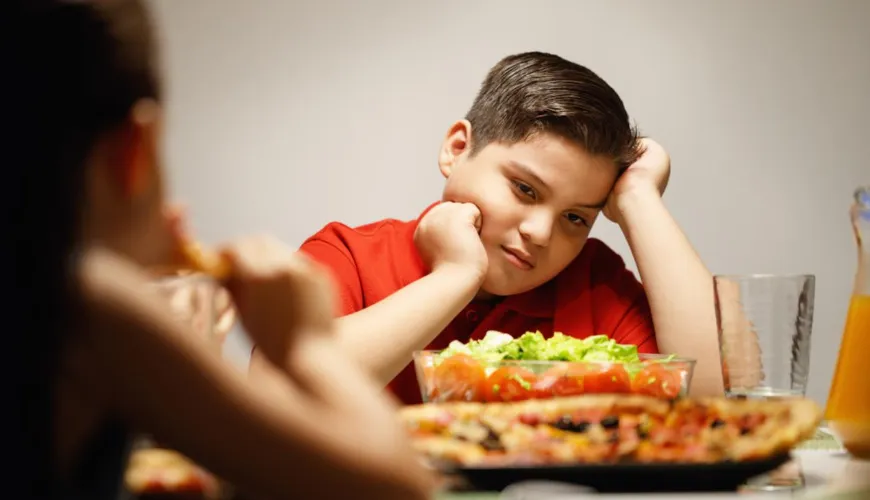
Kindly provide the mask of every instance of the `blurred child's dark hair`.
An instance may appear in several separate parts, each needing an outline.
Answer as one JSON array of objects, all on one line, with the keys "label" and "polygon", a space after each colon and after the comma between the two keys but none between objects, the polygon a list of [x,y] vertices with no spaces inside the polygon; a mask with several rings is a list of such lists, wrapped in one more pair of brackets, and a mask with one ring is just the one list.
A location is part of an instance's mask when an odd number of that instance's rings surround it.
[{"label": "blurred child's dark hair", "polygon": [[555,55],[541,52],[528,52],[505,57],[489,71],[466,117],[472,125],[471,153],[474,154],[490,143],[500,142],[510,144],[526,139],[540,133],[553,133],[583,146],[591,155],[603,155],[613,160],[621,172],[637,160],[643,151],[637,140],[638,135],[618,94],[602,79],[589,69]]},{"label": "blurred child's dark hair", "polygon": [[10,484],[15,492],[5,491],[10,498],[55,498],[58,473],[54,457],[54,401],[59,372],[60,355],[65,339],[84,328],[77,306],[75,264],[85,193],[85,177],[92,150],[102,135],[124,123],[138,99],[160,97],[154,35],[146,7],[138,0],[4,0],[0,9],[2,50],[3,128],[0,151],[4,184],[8,187],[3,212],[6,247],[11,249],[11,260],[4,260],[6,297],[2,300],[6,324],[5,347],[8,354],[5,368],[13,371],[6,379],[12,384],[11,423],[4,448],[16,460],[17,477]]}]

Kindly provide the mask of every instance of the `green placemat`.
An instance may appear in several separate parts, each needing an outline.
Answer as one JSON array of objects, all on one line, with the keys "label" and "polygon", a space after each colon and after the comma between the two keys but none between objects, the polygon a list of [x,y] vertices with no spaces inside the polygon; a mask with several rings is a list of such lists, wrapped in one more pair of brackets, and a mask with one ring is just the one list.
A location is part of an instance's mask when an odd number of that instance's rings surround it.
[{"label": "green placemat", "polygon": [[825,425],[823,425],[817,429],[814,436],[797,447],[798,450],[840,451],[843,449],[836,437],[829,431]]}]

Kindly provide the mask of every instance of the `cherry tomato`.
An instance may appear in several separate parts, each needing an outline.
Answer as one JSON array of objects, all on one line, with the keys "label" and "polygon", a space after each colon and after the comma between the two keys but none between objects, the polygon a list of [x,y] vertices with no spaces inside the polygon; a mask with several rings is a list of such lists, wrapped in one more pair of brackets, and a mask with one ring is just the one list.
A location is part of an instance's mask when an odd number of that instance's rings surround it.
[{"label": "cherry tomato", "polygon": [[536,375],[532,372],[524,368],[506,366],[496,369],[488,378],[486,384],[486,401],[517,401],[531,399],[535,397],[534,387],[536,380]]},{"label": "cherry tomato", "polygon": [[435,367],[434,374],[435,386],[433,391],[437,391],[437,395],[443,400],[450,401],[475,401],[480,400],[486,379],[485,371],[482,365],[469,356],[462,354],[456,354],[445,359]]},{"label": "cherry tomato", "polygon": [[555,366],[547,371],[538,378],[535,388],[538,397],[542,399],[580,395],[584,393],[584,376],[586,372],[585,366],[581,364],[569,363],[563,363]]},{"label": "cherry tomato", "polygon": [[669,399],[674,399],[679,395],[681,388],[681,377],[678,371],[669,369],[657,363],[650,363],[634,376],[631,385],[631,391],[635,393],[640,394]]},{"label": "cherry tomato", "polygon": [[611,393],[626,393],[631,391],[631,380],[627,372],[621,364],[601,364],[587,364],[584,376],[584,390],[588,393],[592,394]]}]

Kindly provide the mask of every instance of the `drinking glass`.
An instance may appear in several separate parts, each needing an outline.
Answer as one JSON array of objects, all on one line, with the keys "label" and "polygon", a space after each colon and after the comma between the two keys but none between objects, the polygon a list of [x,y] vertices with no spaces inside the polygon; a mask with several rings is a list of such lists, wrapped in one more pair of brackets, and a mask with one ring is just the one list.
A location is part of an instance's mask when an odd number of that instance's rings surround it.
[{"label": "drinking glass", "polygon": [[714,280],[721,360],[726,393],[730,397],[774,398],[781,397],[805,396],[810,364],[810,353],[814,303],[815,277],[811,275],[716,275]]},{"label": "drinking glass", "polygon": [[[815,277],[811,275],[745,275],[716,275],[714,280],[716,308],[723,376],[727,396],[746,398],[775,398],[804,397],[810,368],[810,353],[814,303]],[[743,491],[777,491],[801,489],[806,485],[799,461],[792,460],[773,472],[757,477],[742,486]]]}]

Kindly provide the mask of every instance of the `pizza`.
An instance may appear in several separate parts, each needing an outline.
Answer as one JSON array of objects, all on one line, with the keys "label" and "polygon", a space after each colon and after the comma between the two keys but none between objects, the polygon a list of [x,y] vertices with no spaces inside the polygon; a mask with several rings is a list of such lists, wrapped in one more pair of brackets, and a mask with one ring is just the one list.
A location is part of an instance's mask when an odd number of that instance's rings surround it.
[{"label": "pizza", "polygon": [[149,269],[149,273],[157,277],[167,277],[188,275],[194,273],[200,273],[209,276],[219,282],[225,282],[230,276],[232,268],[229,259],[215,251],[192,240],[186,240],[177,244],[173,252],[172,263],[156,266]]},{"label": "pizza", "polygon": [[190,497],[207,499],[219,497],[220,489],[219,483],[215,477],[179,453],[169,449],[151,448],[134,451],[131,455],[125,474],[124,480],[126,488],[132,493],[143,498],[163,494],[185,494]]},{"label": "pizza", "polygon": [[219,281],[223,281],[229,277],[231,269],[229,261],[221,255],[199,244],[192,240],[189,240],[180,245],[180,250],[185,264],[192,270],[206,274]]},{"label": "pizza", "polygon": [[173,274],[185,271],[192,271],[206,274],[219,281],[223,281],[230,277],[231,266],[229,260],[223,255],[198,243],[186,227],[183,207],[176,205],[171,205],[164,208],[164,216],[173,239],[173,261],[166,266],[151,270],[156,274]]},{"label": "pizza", "polygon": [[822,411],[809,399],[771,400],[738,400],[722,398],[686,398],[674,401],[639,395],[587,395],[554,399],[498,403],[431,403],[402,407],[399,418],[410,434],[414,448],[432,463],[477,467],[532,465],[561,465],[577,463],[709,463],[763,459],[787,452],[798,443],[812,436],[821,419]]}]

